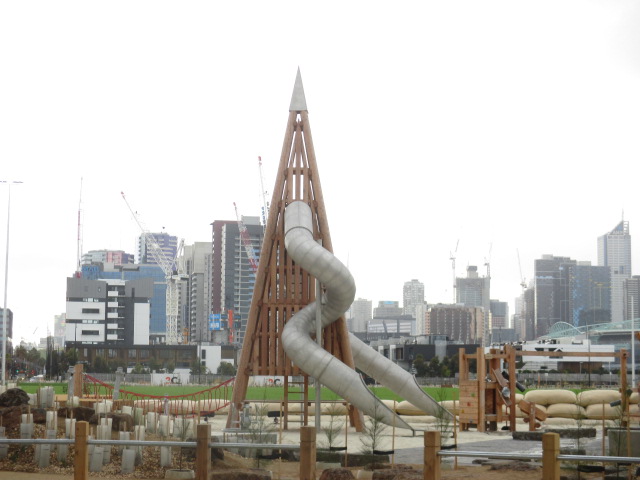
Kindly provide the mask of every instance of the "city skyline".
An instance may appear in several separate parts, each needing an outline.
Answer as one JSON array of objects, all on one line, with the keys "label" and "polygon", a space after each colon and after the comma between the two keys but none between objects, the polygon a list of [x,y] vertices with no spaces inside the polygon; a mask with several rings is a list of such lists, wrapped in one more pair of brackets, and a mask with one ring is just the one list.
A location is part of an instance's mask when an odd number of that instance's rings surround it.
[{"label": "city skyline", "polygon": [[[481,276],[491,267],[491,297],[508,302],[512,313],[522,278],[532,279],[534,260],[547,253],[597,264],[597,239],[625,218],[632,237],[640,216],[636,206],[634,176],[628,173],[640,154],[636,138],[640,105],[639,5],[631,2],[542,1],[532,5],[496,1],[412,3],[396,8],[380,8],[369,3],[339,4],[269,6],[256,2],[245,5],[193,5],[176,8],[160,1],[111,6],[39,3],[37,16],[28,5],[17,3],[0,6],[0,41],[6,74],[0,80],[3,179],[25,182],[12,188],[7,304],[15,318],[14,340],[35,340],[52,329],[53,317],[65,311],[65,281],[76,270],[79,229],[83,251],[106,248],[133,253],[140,231],[120,196],[122,191],[150,232],[166,230],[190,243],[210,240],[213,220],[235,218],[234,201],[241,215],[258,215],[273,188],[296,70],[300,66],[335,255],[350,267],[356,283],[356,297],[378,300],[401,300],[403,283],[416,278],[424,283],[426,301],[449,303],[453,297],[451,254],[456,257],[456,275],[462,277],[468,265],[476,265]],[[4,253],[8,190],[0,185],[0,247]],[[303,24],[301,39],[292,41],[291,26]],[[634,242],[631,258],[640,256],[640,242]],[[34,294],[32,286],[37,280],[47,286]],[[228,20],[212,28],[215,18]]]}]

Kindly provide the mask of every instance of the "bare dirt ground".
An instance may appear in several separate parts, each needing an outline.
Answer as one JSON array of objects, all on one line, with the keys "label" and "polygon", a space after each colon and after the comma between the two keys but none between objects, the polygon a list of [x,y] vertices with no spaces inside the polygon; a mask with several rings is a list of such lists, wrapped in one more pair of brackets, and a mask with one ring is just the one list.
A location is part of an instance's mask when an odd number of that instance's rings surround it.
[{"label": "bare dirt ground", "polygon": [[[498,462],[494,465],[472,466],[463,466],[454,470],[451,465],[442,465],[441,478],[445,480],[487,479],[496,480],[540,480],[542,476],[542,470],[538,465],[520,462]],[[0,480],[69,480],[73,478],[73,472],[70,468],[64,472],[51,469],[40,471],[32,465],[27,471],[0,471]],[[272,478],[278,480],[294,480],[299,478],[299,462],[262,461],[261,467],[272,472]],[[255,461],[231,453],[225,452],[225,460],[215,460],[212,465],[212,471],[216,472],[255,468]],[[146,474],[136,469],[135,473],[126,475],[115,473],[108,468],[102,472],[90,473],[88,478],[97,478],[105,480],[116,480],[142,478],[153,480],[164,478],[164,469],[153,471],[145,470]],[[371,478],[370,474],[359,473],[360,468],[351,467],[354,478]],[[563,470],[561,474],[566,477],[578,479],[577,473],[572,470]],[[593,478],[602,478],[600,474],[588,474],[582,473],[580,478],[586,480]],[[421,472],[422,464],[406,465]],[[322,470],[318,469],[316,478],[320,478]]]}]

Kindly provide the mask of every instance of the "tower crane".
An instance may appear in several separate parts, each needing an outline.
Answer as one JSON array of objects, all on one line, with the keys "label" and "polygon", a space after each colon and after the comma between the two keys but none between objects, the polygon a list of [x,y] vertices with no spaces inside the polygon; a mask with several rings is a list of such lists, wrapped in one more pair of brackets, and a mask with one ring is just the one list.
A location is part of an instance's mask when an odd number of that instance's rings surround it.
[{"label": "tower crane", "polygon": [[487,277],[490,281],[491,277],[490,272],[490,264],[492,249],[492,244],[491,242],[489,250],[488,257],[485,258],[485,262],[484,265],[487,269]]},{"label": "tower crane", "polygon": [[525,279],[522,274],[521,264],[520,259],[519,250],[517,249],[518,264],[521,281],[520,285],[522,288],[523,295],[527,287],[527,285]]},{"label": "tower crane", "polygon": [[453,287],[453,303],[455,304],[457,300],[456,297],[456,278],[455,267],[456,255],[459,243],[459,238],[456,244],[456,247],[453,253],[450,252],[450,259],[452,262],[452,267]]},{"label": "tower crane", "polygon": [[162,249],[153,234],[145,228],[136,211],[133,210],[126,198],[124,192],[120,193],[133,217],[141,230],[145,245],[150,251],[155,261],[164,273],[167,287],[166,294],[166,343],[169,345],[176,345],[182,343],[182,335],[178,328],[179,296],[178,282],[185,279],[182,271],[181,264],[175,260],[181,256],[185,240],[181,240],[177,250],[176,258],[170,259]]},{"label": "tower crane", "polygon": [[517,248],[517,254],[520,277],[521,281],[520,285],[522,289],[521,312],[520,311],[521,321],[521,325],[525,320],[526,309],[525,300],[525,293],[527,286],[525,279],[522,274],[521,264],[520,259],[519,251]]},{"label": "tower crane", "polygon": [[264,187],[264,181],[261,156],[258,156],[259,170],[260,174],[261,190],[262,200],[263,204],[262,209],[262,217],[263,229],[266,229],[267,220],[269,204],[266,199],[266,195],[267,193]]},{"label": "tower crane", "polygon": [[244,247],[254,275],[257,271],[258,266],[258,262],[252,245],[250,236],[244,223],[239,215],[236,203],[233,203],[236,215],[238,225],[242,242]]}]

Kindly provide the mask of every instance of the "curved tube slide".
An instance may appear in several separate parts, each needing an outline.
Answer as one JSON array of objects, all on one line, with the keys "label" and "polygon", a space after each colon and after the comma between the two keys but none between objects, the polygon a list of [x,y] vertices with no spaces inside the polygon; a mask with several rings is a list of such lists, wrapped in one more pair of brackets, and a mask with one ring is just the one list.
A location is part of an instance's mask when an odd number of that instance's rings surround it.
[{"label": "curved tube slide", "polygon": [[[311,335],[315,334],[316,306],[315,302],[298,311],[287,323],[281,335],[284,350],[297,366],[368,415],[379,419],[386,424],[409,429],[413,429],[394,412],[383,404],[367,387],[358,373],[325,350],[312,340]],[[308,205],[300,200],[288,205],[285,211],[285,248],[294,261],[321,282],[326,290],[321,316],[321,322],[323,328],[335,321],[349,308],[355,296],[355,283],[348,269],[331,253],[318,244],[313,238],[312,214]],[[369,347],[351,334],[350,339],[356,366],[399,395],[427,413],[434,415],[448,412],[420,389],[413,376]]]}]

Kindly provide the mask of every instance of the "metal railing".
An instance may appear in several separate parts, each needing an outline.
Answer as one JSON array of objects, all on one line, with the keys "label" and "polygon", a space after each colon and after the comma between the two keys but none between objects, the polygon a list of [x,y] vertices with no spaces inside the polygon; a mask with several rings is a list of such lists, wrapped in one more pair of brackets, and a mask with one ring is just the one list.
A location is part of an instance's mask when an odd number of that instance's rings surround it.
[{"label": "metal railing", "polygon": [[138,440],[94,439],[89,438],[89,422],[76,422],[75,438],[37,439],[22,439],[0,438],[0,446],[7,445],[74,445],[74,480],[87,480],[89,476],[89,445],[99,445],[133,447],[172,447],[195,448],[196,452],[194,466],[196,480],[208,480],[211,466],[211,448],[217,448],[286,450],[300,450],[300,478],[307,480],[315,479],[315,462],[316,442],[315,427],[302,427],[300,433],[300,444],[292,444],[227,442],[211,441],[211,424],[201,424],[197,426],[196,441],[160,441]]},{"label": "metal railing", "polygon": [[468,457],[494,459],[527,460],[542,461],[542,480],[560,480],[560,462],[585,462],[636,464],[640,464],[640,457],[622,456],[578,455],[560,454],[560,436],[556,433],[547,433],[542,436],[542,453],[535,454],[470,451],[441,450],[440,431],[427,431],[424,437],[424,480],[440,480],[440,457]]}]

